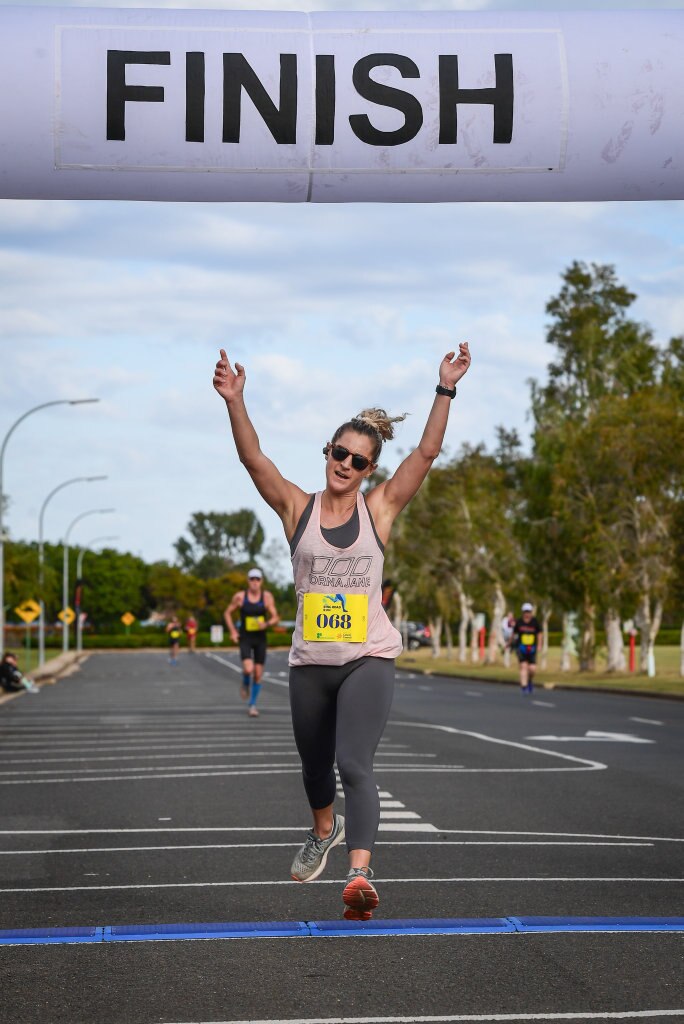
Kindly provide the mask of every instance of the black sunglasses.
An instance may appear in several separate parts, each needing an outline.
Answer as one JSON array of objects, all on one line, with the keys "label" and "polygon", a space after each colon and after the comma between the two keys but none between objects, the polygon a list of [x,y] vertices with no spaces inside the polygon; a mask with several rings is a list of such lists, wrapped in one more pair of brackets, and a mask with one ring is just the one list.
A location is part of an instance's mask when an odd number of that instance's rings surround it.
[{"label": "black sunglasses", "polygon": [[344,462],[351,454],[351,463],[353,468],[358,471],[365,471],[371,465],[371,461],[363,455],[351,453],[346,447],[337,444],[328,445],[323,449],[323,453],[332,455],[334,460],[340,462]]}]

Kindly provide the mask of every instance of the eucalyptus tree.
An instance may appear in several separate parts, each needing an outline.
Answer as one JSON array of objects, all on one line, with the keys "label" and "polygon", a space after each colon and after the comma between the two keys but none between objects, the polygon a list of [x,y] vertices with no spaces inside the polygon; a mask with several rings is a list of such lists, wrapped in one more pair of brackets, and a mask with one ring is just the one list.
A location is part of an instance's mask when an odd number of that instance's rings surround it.
[{"label": "eucalyptus tree", "polygon": [[[599,529],[593,488],[582,482],[581,466],[573,466],[571,449],[606,400],[628,399],[657,382],[660,355],[649,328],[627,317],[627,311],[637,297],[617,280],[613,266],[575,262],[563,273],[561,290],[547,302],[546,311],[551,318],[545,340],[555,348],[555,356],[548,368],[547,381],[542,385],[532,381],[533,446],[531,470],[527,481],[528,515],[535,524],[536,539],[548,560],[541,570],[545,589],[566,607],[572,602],[579,609],[581,621],[580,667],[589,669],[594,666],[597,616],[602,609],[612,633],[619,619],[618,592],[609,582],[613,571],[605,572],[610,552],[610,531]],[[570,473],[577,485],[568,493],[563,474]],[[549,569],[553,570],[555,580],[549,579]]]}]

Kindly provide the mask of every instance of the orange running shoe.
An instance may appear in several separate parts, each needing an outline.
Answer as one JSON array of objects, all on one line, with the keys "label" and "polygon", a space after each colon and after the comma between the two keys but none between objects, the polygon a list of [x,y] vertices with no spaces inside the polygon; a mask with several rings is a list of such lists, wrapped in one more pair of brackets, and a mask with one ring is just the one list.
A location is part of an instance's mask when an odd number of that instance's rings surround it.
[{"label": "orange running shoe", "polygon": [[347,877],[347,883],[343,892],[343,901],[345,905],[344,918],[348,920],[356,920],[363,921],[371,919],[373,910],[379,905],[379,897],[377,892],[370,880],[373,876],[373,870],[369,868],[352,868]]}]

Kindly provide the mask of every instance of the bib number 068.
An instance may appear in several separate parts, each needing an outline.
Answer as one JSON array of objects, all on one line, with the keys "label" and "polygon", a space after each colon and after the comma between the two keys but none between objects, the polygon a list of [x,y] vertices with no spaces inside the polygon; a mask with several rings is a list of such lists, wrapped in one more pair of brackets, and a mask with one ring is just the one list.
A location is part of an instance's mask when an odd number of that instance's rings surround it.
[{"label": "bib number 068", "polygon": [[332,614],[320,613],[316,619],[316,623],[319,628],[330,628],[334,630],[339,629],[351,629],[351,616],[347,614],[330,613]]},{"label": "bib number 068", "polygon": [[306,591],[303,595],[302,622],[302,631],[303,639],[308,642],[321,642],[330,641],[348,643],[364,643],[367,638],[368,608],[368,596],[364,594],[337,593],[333,594],[324,594]]}]

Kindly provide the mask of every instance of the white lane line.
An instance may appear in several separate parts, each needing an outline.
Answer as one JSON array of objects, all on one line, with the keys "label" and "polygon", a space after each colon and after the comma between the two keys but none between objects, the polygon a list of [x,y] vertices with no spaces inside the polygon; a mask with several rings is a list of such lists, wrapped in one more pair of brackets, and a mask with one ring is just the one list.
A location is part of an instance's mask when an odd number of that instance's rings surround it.
[{"label": "white lane line", "polygon": [[616,835],[606,834],[553,832],[484,830],[439,829],[445,834],[482,835],[497,835],[554,836],[564,838],[631,840],[651,842],[665,842],[684,843],[684,838],[666,837]]},{"label": "white lane line", "polygon": [[598,742],[621,743],[644,744],[654,744],[656,741],[635,736],[631,734],[613,733],[594,730],[588,730],[584,736],[568,736],[546,735],[530,736],[525,738],[533,740],[538,740],[544,742]]},{"label": "white lane line", "polygon": [[[631,883],[635,884],[654,883],[661,884],[684,883],[684,878],[606,877],[446,877],[430,878],[423,876],[417,878],[382,878],[383,887],[389,884],[410,884],[414,885],[516,883],[530,884],[537,883],[553,883],[600,884],[613,883],[622,884]],[[94,891],[158,889],[203,888],[235,888],[249,886],[271,887],[278,886],[301,886],[299,881],[281,879],[274,880],[164,883],[138,883],[97,885],[93,886],[7,887],[0,888],[0,893],[24,893]],[[316,880],[319,886],[327,884],[339,885],[339,879],[320,879]]]},{"label": "white lane line", "polygon": [[[53,848],[14,850],[1,850],[0,856],[61,855],[77,855],[103,853],[117,853],[166,851],[191,851],[298,847],[302,844],[297,841],[272,843],[181,844],[142,846],[86,847],[57,849]],[[521,846],[544,847],[550,846],[563,847],[653,847],[653,843],[606,843],[594,842],[556,843],[538,842],[454,841],[432,840],[403,840],[379,841],[375,845],[388,846],[429,846],[433,848],[452,846]]]},{"label": "white lane line", "polygon": [[544,701],[537,700],[533,700],[532,703],[533,705],[547,707],[553,707],[557,706],[553,703]]},{"label": "white lane line", "polygon": [[[92,749],[102,751],[113,752],[139,750],[169,750],[186,749],[190,750],[199,747],[203,749],[212,748],[217,748],[221,749],[228,745],[237,745],[233,743],[228,744],[221,740],[212,741],[208,740],[201,742],[190,742],[178,741],[170,743],[151,742],[144,744],[127,744],[123,746],[112,746],[100,743],[82,744],[75,746],[51,746],[51,751],[60,753],[77,752]],[[4,748],[11,753],[31,753],[24,747],[20,746],[16,749]],[[44,751],[46,745],[40,745],[39,750]],[[277,746],[286,743],[283,739],[280,744],[273,744]]]},{"label": "white lane line", "polygon": [[[166,768],[161,770],[140,768],[140,771],[149,771],[155,773],[146,775],[127,775],[79,777],[67,778],[60,777],[33,779],[24,778],[16,779],[0,779],[1,786],[96,783],[109,782],[154,781],[166,779],[241,776],[258,776],[266,774],[301,774],[301,767],[273,768],[266,766],[246,766],[244,769],[234,765],[230,770],[208,771],[197,771],[191,772]],[[439,774],[461,772],[490,772],[509,771],[506,769],[465,769],[457,765],[439,765],[432,767],[423,767],[387,765],[375,764],[374,769],[376,773],[414,773]],[[520,769],[519,771],[536,771],[536,769]],[[564,771],[567,769],[547,769],[551,771]]]},{"label": "white lane line", "polygon": [[[277,768],[290,767],[294,764],[300,764],[296,754],[292,754],[290,760],[257,765],[223,764],[183,765],[177,766],[170,764],[149,766],[121,767],[110,766],[103,770],[122,772],[122,779],[127,777],[123,773],[140,772],[155,773],[173,771],[177,769],[181,771],[206,771],[218,769],[250,768],[255,767],[265,768],[272,767]],[[34,775],[55,775],[55,769],[40,769],[36,770],[16,770],[5,772],[5,775],[27,776]],[[71,769],[60,768],[60,772],[70,774],[87,773],[91,774],[98,769],[90,768],[77,768]],[[257,756],[272,757],[270,753]],[[250,756],[248,753],[234,756]],[[42,780],[35,781],[51,781],[48,779]]]},{"label": "white lane line", "polygon": [[[114,756],[60,757],[10,759],[0,760],[0,766],[22,764],[30,765],[46,764],[83,763],[133,761],[178,759],[222,756],[226,757],[239,756],[283,756],[293,751],[292,743],[279,742],[259,744],[263,747],[271,746],[277,749],[266,751],[253,751],[253,740],[238,744],[225,744],[225,746],[248,746],[248,750],[239,750],[234,753],[218,751],[184,753],[119,755]],[[408,757],[425,756],[434,757],[437,755],[418,755],[407,753],[386,751],[381,745],[377,757]],[[213,745],[202,744],[204,747]]]},{"label": "white lane line", "polygon": [[[15,764],[26,764],[30,765],[45,764],[84,763],[134,761],[179,759],[186,758],[216,757],[220,755],[225,757],[234,756],[250,756],[255,752],[251,750],[238,751],[234,754],[228,752],[212,751],[203,753],[199,751],[188,753],[150,754],[103,756],[44,758],[16,759],[0,760],[0,767]],[[257,753],[261,756],[281,756],[292,751],[292,744],[273,744],[277,749]],[[67,769],[54,769],[62,772]]]},{"label": "white lane line", "polygon": [[[157,827],[66,829],[38,829],[0,830],[0,836],[28,836],[51,835],[57,836],[80,835],[110,835],[176,833],[199,833],[270,832],[305,831],[310,825],[300,824],[296,826],[177,826],[161,828]],[[575,833],[475,830],[435,829],[443,834],[553,837],[561,839],[583,839],[626,840],[641,843],[672,842],[684,844],[684,838],[631,836]]]},{"label": "white lane line", "polygon": [[435,730],[454,735],[466,736],[499,745],[506,746],[525,751],[573,762],[581,767],[565,768],[527,768],[519,769],[515,768],[503,769],[463,769],[470,772],[537,772],[544,773],[552,771],[557,772],[606,770],[608,766],[600,762],[555,751],[548,750],[509,740],[505,740],[468,730],[461,730],[453,727],[419,722],[411,722],[391,721],[387,723],[392,727],[404,727]]},{"label": "white lane line", "polygon": [[662,726],[664,723],[661,721],[644,718],[636,717],[630,717],[629,721],[634,721],[634,722],[654,725],[658,726]]},{"label": "white lane line", "polygon": [[[300,764],[299,755],[289,747],[276,753],[278,757],[291,759],[285,761],[263,764],[214,764],[182,765],[166,764],[149,766],[121,767],[114,765],[103,767],[100,771],[115,771],[120,773],[141,772],[154,773],[164,771],[204,771],[212,769],[224,769],[262,767],[288,767],[292,764]],[[33,769],[15,769],[4,771],[4,776],[55,776],[56,772],[72,775],[98,772],[95,766],[85,768]],[[224,754],[223,758],[271,758],[276,752],[271,751],[245,751],[233,754]],[[437,755],[408,755],[401,753],[378,754],[380,758],[387,757],[433,757]],[[168,754],[165,759],[170,760],[187,755],[178,755]],[[375,770],[383,767],[382,763],[376,762]],[[126,759],[138,761],[144,758],[135,757]],[[81,759],[88,763],[93,759]],[[215,754],[205,756],[215,757]]]},{"label": "white lane line", "polygon": [[452,1021],[456,1024],[474,1024],[490,1022],[562,1021],[593,1020],[591,1021],[661,1018],[684,1015],[684,1009],[667,1009],[661,1010],[611,1011],[594,1011],[526,1013],[507,1013],[457,1014],[434,1016],[356,1017],[322,1018],[294,1018],[278,1020],[262,1020],[240,1021],[233,1020],[213,1021],[169,1022],[169,1024],[447,1024]]},{"label": "white lane line", "polygon": [[434,834],[440,831],[434,825],[424,822],[416,823],[408,822],[404,823],[388,822],[381,821],[378,827],[378,832],[400,832],[429,833]]},{"label": "white lane line", "polygon": [[479,692],[471,691],[464,691],[465,694],[472,697],[481,698],[483,697],[483,694]]},{"label": "white lane line", "polygon": [[[231,669],[239,674],[243,674],[241,665],[237,665],[222,657],[213,653],[205,653],[205,657],[209,658]],[[289,686],[288,681],[265,671],[263,678],[272,684],[285,687]]]},{"label": "white lane line", "polygon": [[398,821],[405,820],[417,820],[421,818],[421,816],[415,812],[411,811],[386,811],[380,810],[380,821],[389,820],[394,820]]}]

